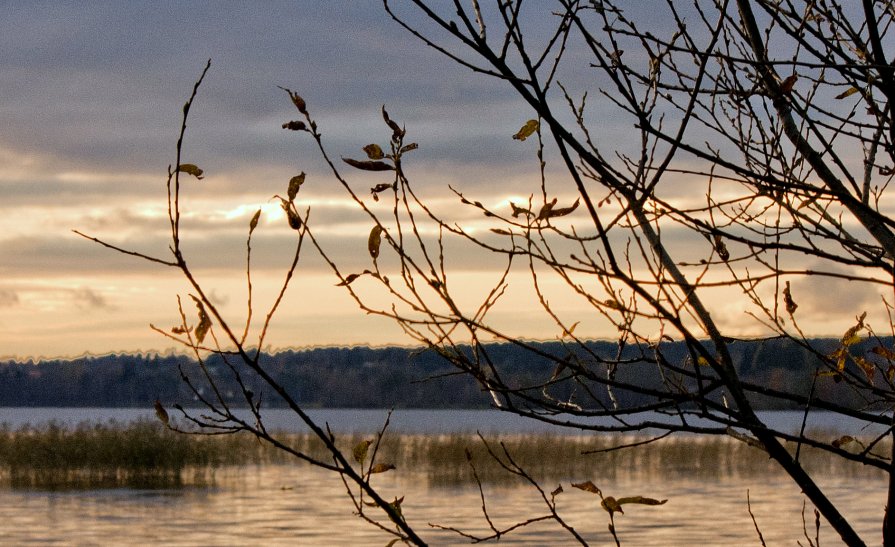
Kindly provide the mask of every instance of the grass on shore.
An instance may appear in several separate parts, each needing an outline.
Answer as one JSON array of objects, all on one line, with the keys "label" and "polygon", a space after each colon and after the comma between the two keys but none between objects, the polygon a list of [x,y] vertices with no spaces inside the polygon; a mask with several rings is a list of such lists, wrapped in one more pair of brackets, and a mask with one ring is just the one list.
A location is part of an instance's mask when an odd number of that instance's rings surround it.
[{"label": "grass on shore", "polygon": [[[287,464],[294,461],[288,454],[264,445],[248,434],[215,436],[177,434],[150,420],[130,423],[82,424],[71,429],[54,423],[14,430],[0,425],[0,486],[27,489],[91,488],[129,487],[136,488],[164,488],[213,484],[215,470],[224,467],[260,464]],[[590,479],[613,479],[634,475],[648,480],[680,476],[710,480],[727,477],[769,476],[781,472],[764,452],[727,437],[672,437],[635,448],[586,454],[581,452],[604,450],[645,438],[598,435],[565,436],[549,434],[485,437],[495,452],[503,457],[501,441],[516,463],[541,482]],[[396,465],[398,472],[422,473],[433,486],[474,485],[473,473],[466,456],[467,449],[482,482],[498,483],[516,480],[489,455],[481,440],[474,434],[443,435],[386,435],[379,449],[376,461]],[[810,471],[850,476],[876,472],[820,451],[802,447],[800,460]],[[291,446],[329,462],[322,444],[309,434],[286,434],[281,438]],[[338,438],[338,444],[350,455],[352,447],[362,440],[373,440],[376,436],[355,434]],[[877,452],[889,453],[888,445],[876,447]]]}]

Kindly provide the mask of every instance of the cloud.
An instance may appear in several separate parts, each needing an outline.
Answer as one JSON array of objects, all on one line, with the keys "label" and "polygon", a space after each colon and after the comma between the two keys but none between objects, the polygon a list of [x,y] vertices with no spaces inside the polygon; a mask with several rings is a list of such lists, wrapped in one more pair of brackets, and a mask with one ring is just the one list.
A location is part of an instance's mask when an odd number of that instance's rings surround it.
[{"label": "cloud", "polygon": [[0,289],[0,308],[13,307],[19,303],[19,297],[17,293],[11,290],[7,289]]},{"label": "cloud", "polygon": [[[822,276],[808,276],[792,282],[791,289],[793,297],[799,306],[797,314],[804,315],[811,314],[829,318],[831,320],[842,320],[851,321],[855,317],[860,316],[864,311],[875,310],[881,307],[882,303],[879,290],[868,284],[834,277]],[[833,269],[831,273],[843,275],[847,273],[842,270]],[[816,263],[812,269],[820,270],[830,268],[820,268]]]},{"label": "cloud", "polygon": [[71,291],[71,296],[76,306],[83,309],[95,310],[114,309],[106,300],[103,295],[91,288],[87,287],[80,287]]}]

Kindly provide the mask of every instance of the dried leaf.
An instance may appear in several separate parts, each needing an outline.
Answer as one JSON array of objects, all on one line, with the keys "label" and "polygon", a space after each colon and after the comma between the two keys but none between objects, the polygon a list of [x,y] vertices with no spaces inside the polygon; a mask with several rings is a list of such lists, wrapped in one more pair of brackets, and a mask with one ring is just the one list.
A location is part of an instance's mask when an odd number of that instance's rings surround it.
[{"label": "dried leaf", "polygon": [[385,157],[384,153],[380,146],[376,144],[369,144],[363,147],[363,149],[367,156],[371,160],[380,160]]},{"label": "dried leaf", "polygon": [[394,501],[388,504],[395,512],[398,516],[403,518],[401,507],[402,502],[403,503],[404,498],[403,496],[399,498],[396,497]]},{"label": "dried leaf", "polygon": [[620,310],[624,310],[623,306],[616,301],[612,299],[607,299],[603,301],[603,304],[607,307],[611,309]]},{"label": "dried leaf", "polygon": [[548,210],[544,211],[542,210],[543,217],[539,216],[539,218],[551,218],[561,217],[570,214],[576,210],[579,204],[579,199],[576,199],[572,206],[563,208],[554,208],[556,200],[553,201]]},{"label": "dried leaf", "polygon": [[876,346],[872,348],[869,351],[880,356],[890,361],[895,360],[895,352],[889,349],[882,346]]},{"label": "dried leaf", "polygon": [[366,458],[369,446],[373,443],[369,440],[363,440],[356,445],[353,449],[353,456],[355,461],[363,466],[363,464]]},{"label": "dried leaf", "polygon": [[289,201],[293,201],[297,195],[300,187],[305,181],[305,173],[301,172],[300,174],[295,176],[290,179],[287,194]]},{"label": "dried leaf", "polygon": [[854,362],[860,367],[867,377],[869,382],[873,383],[873,378],[876,370],[873,364],[863,357],[859,356],[853,356]]},{"label": "dried leaf", "polygon": [[251,234],[256,228],[258,224],[262,210],[259,208],[253,216],[250,222],[249,229],[250,227],[249,233]]},{"label": "dried leaf", "polygon": [[394,170],[393,166],[387,163],[380,161],[362,161],[349,158],[342,158],[343,161],[349,165],[358,169],[368,171],[385,171]]},{"label": "dried leaf", "polygon": [[617,50],[608,55],[611,61],[613,66],[617,66],[621,64],[621,58],[625,50]]},{"label": "dried leaf", "polygon": [[375,259],[379,256],[381,241],[381,234],[383,230],[381,226],[377,225],[372,228],[368,238],[368,250],[371,257]]},{"label": "dried leaf", "polygon": [[858,88],[854,87],[850,87],[849,89],[841,93],[834,98],[838,100],[844,99],[860,91]]},{"label": "dried leaf", "polygon": [[620,503],[612,496],[606,496],[601,502],[601,507],[605,510],[611,514],[616,512],[624,514],[623,510]]},{"label": "dried leaf", "polygon": [[524,214],[526,216],[531,216],[533,213],[528,209],[517,206],[515,203],[511,202],[510,203],[512,210],[512,216],[517,219],[520,214]]},{"label": "dried leaf", "polygon": [[155,413],[158,418],[165,426],[169,426],[169,416],[163,406],[157,398],[154,404]]},{"label": "dried leaf", "polygon": [[394,187],[393,183],[381,183],[371,188],[371,193],[375,196],[379,193]]},{"label": "dried leaf", "polygon": [[551,376],[550,381],[552,381],[559,377],[560,374],[564,371],[567,366],[566,362],[561,360],[556,365]]},{"label": "dried leaf", "polygon": [[281,206],[286,214],[288,223],[291,228],[295,230],[300,230],[302,225],[302,221],[292,201],[288,201],[281,198]]},{"label": "dried leaf", "polygon": [[538,214],[537,219],[540,220],[547,218],[549,218],[550,213],[555,205],[557,204],[557,198],[554,198],[552,201],[544,204]]},{"label": "dried leaf", "polygon": [[793,74],[788,77],[784,79],[780,86],[781,92],[785,94],[789,94],[793,91],[794,86],[798,79],[798,74]]},{"label": "dried leaf", "polygon": [[796,310],[798,306],[792,297],[791,293],[790,282],[786,281],[783,293],[784,301],[786,310],[788,314],[792,315]]},{"label": "dried leaf", "polygon": [[665,504],[668,500],[667,499],[659,500],[652,498],[645,497],[641,496],[634,496],[630,497],[623,497],[618,499],[617,501],[619,505],[630,504],[636,504],[649,505],[653,506]]},{"label": "dried leaf", "polygon": [[281,126],[284,129],[295,131],[307,131],[307,127],[303,121],[294,120],[286,122]]},{"label": "dried leaf", "polygon": [[535,119],[531,119],[526,122],[514,136],[513,134],[513,139],[517,140],[524,141],[533,134],[539,129],[539,122]]},{"label": "dried leaf", "polygon": [[552,498],[556,496],[564,491],[562,485],[560,484],[559,486],[550,493]]},{"label": "dried leaf", "polygon": [[198,344],[201,344],[212,325],[210,318],[207,313],[201,300],[196,297],[191,295],[197,306],[199,319],[199,323],[195,328],[194,333]]},{"label": "dried leaf", "polygon": [[387,125],[392,129],[393,133],[392,140],[397,141],[404,137],[406,131],[400,127],[397,123],[390,119],[390,118],[383,104],[382,108],[382,112],[383,118]]},{"label": "dried leaf", "polygon": [[834,448],[839,448],[845,445],[855,441],[855,438],[849,435],[845,435],[835,440],[831,443]]},{"label": "dried leaf", "polygon": [[335,285],[338,286],[347,286],[349,285],[362,275],[363,274],[358,274],[352,273],[347,276],[344,280],[337,284]]},{"label": "dried leaf", "polygon": [[593,484],[592,481],[587,481],[582,483],[572,483],[571,485],[576,488],[599,495],[601,495],[600,489]]},{"label": "dried leaf", "polygon": [[300,113],[305,114],[307,113],[306,104],[303,98],[296,93],[286,88],[278,86],[289,94],[290,98]]},{"label": "dried leaf", "polygon": [[844,371],[846,362],[847,361],[848,353],[845,347],[840,347],[830,354],[830,359],[835,360],[837,364],[837,368],[839,372]]},{"label": "dried leaf", "polygon": [[725,262],[729,259],[730,255],[723,240],[719,234],[713,234],[713,245],[716,252],[721,260]]},{"label": "dried leaf", "polygon": [[371,474],[383,473],[392,470],[396,469],[396,466],[390,463],[378,463],[373,466],[370,470]]},{"label": "dried leaf", "polygon": [[866,317],[866,311],[858,318],[858,322],[845,333],[842,338],[841,343],[843,346],[848,347],[858,343],[862,340],[858,333],[864,328],[864,320]]},{"label": "dried leaf", "polygon": [[410,143],[402,147],[398,153],[403,154],[410,151],[415,150],[418,148],[418,144],[414,142],[415,143]]},{"label": "dried leaf", "polygon": [[200,180],[203,179],[203,170],[194,164],[180,164],[177,170],[179,171],[193,176]]}]

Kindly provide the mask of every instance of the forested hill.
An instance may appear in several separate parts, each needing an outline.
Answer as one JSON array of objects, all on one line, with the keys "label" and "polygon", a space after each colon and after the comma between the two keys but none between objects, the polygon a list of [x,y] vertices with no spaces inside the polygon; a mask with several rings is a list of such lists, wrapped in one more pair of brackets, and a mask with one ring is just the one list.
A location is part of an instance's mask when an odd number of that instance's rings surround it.
[{"label": "forested hill", "polygon": [[[398,348],[322,348],[282,352],[262,357],[264,368],[302,404],[308,407],[383,408],[486,408],[491,401],[469,377],[454,374],[450,365],[433,352]],[[75,359],[23,363],[10,361],[0,363],[0,406],[149,407],[157,398],[167,404],[179,403],[186,406],[194,402],[194,396],[181,378],[181,369],[201,386],[199,370],[196,362],[184,356],[142,355],[110,355]],[[818,363],[814,355],[794,344],[783,341],[737,343],[732,345],[737,365],[744,380],[773,388],[808,393]],[[550,379],[554,366],[509,344],[487,346],[490,356],[510,385],[533,385]],[[846,404],[859,405],[849,390],[825,376],[818,381],[816,394]],[[229,380],[229,369],[218,357],[207,361],[208,370],[222,379],[224,395],[237,401],[241,392]],[[654,367],[638,365],[627,371],[622,367],[618,374],[629,375],[646,385],[658,382]],[[670,360],[683,363],[687,358],[682,344],[665,344],[662,351]],[[614,356],[618,348],[614,342],[592,342],[590,348],[599,355]],[[836,348],[836,340],[816,340],[813,345],[825,354]],[[553,386],[552,396],[575,398],[571,386]],[[542,343],[542,350],[563,356],[568,351],[558,343]],[[267,389],[250,384],[249,389],[262,394],[269,405],[276,406]],[[757,407],[770,408],[766,401],[758,400]]]}]

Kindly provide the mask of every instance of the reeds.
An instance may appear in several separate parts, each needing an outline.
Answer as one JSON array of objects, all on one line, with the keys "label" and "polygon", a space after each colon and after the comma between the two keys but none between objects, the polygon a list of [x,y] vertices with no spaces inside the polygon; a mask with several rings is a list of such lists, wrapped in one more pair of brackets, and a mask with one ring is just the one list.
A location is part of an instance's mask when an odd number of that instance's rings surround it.
[{"label": "reeds", "polygon": [[[517,480],[501,466],[494,456],[507,463],[510,459],[536,480],[548,483],[558,481],[635,477],[646,480],[684,476],[708,480],[729,477],[769,476],[781,472],[762,451],[727,437],[673,437],[631,448],[613,448],[643,442],[645,437],[598,435],[565,436],[549,434],[538,434],[486,437],[487,444],[475,434],[443,435],[386,435],[378,448],[377,462],[395,464],[397,472],[423,475],[432,486],[473,485],[473,464],[481,482],[508,483]],[[131,423],[83,424],[71,429],[55,424],[16,429],[0,426],[0,486],[33,489],[132,487],[145,488],[200,486],[213,483],[216,468],[262,464],[286,464],[296,461],[287,454],[262,444],[248,434],[210,436],[177,434],[155,422],[140,421]],[[811,471],[850,476],[875,472],[867,467],[855,465],[827,453],[802,447],[799,460]],[[330,461],[322,444],[310,434],[283,434],[280,440],[319,459]],[[355,434],[337,437],[337,442],[348,454],[360,440],[373,440],[376,436]],[[878,451],[888,454],[889,446],[879,446]]]}]

